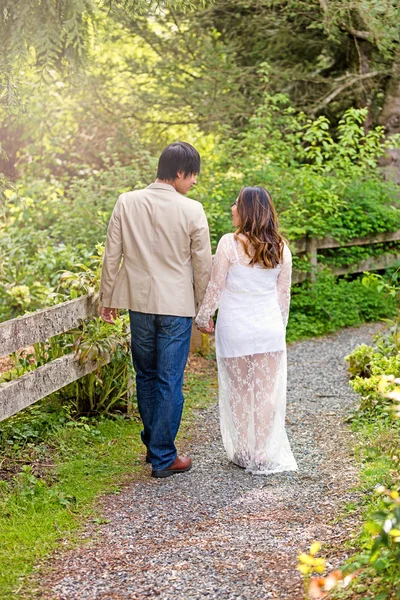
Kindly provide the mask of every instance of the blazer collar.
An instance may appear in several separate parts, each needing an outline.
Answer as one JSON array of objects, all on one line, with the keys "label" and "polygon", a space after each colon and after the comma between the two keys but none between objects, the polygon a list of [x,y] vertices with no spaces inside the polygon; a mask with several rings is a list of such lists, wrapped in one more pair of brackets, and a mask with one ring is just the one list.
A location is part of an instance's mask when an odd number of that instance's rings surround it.
[{"label": "blazer collar", "polygon": [[153,183],[146,187],[153,189],[161,189],[169,191],[173,191],[173,192],[177,193],[175,189],[172,185],[164,183]]}]

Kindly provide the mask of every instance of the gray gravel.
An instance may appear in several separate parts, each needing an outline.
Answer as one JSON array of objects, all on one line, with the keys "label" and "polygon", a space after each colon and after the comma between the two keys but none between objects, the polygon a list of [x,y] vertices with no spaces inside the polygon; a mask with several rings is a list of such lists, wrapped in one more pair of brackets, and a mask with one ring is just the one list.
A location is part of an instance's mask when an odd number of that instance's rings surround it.
[{"label": "gray gravel", "polygon": [[297,554],[306,550],[312,541],[321,540],[331,568],[335,568],[346,556],[341,544],[357,524],[357,517],[335,520],[347,501],[357,501],[357,495],[352,489],[357,481],[357,471],[352,459],[352,436],[342,419],[358,399],[349,387],[344,356],[361,343],[368,343],[380,326],[368,325],[358,329],[350,328],[333,335],[293,344],[288,349],[289,368],[287,425],[288,433],[300,471],[269,476],[254,476],[228,463],[220,441],[217,406],[199,413],[194,436],[185,449],[193,458],[194,466],[190,472],[161,480],[151,479],[148,467],[143,466],[143,476],[124,489],[120,495],[104,499],[104,517],[110,522],[97,528],[87,529],[84,535],[85,543],[76,550],[55,555],[51,561],[52,571],[48,575],[49,563],[42,570],[39,597],[62,600],[159,598],[164,600],[211,599],[263,600],[269,598],[297,600],[303,597],[301,576],[296,572]]}]

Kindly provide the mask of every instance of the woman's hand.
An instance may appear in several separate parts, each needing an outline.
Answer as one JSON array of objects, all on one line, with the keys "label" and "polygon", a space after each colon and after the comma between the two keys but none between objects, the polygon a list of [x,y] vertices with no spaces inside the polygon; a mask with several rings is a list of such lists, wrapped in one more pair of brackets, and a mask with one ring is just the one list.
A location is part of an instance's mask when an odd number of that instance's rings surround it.
[{"label": "woman's hand", "polygon": [[214,332],[214,324],[213,319],[211,316],[210,318],[208,327],[197,327],[200,332],[206,334],[210,334]]}]

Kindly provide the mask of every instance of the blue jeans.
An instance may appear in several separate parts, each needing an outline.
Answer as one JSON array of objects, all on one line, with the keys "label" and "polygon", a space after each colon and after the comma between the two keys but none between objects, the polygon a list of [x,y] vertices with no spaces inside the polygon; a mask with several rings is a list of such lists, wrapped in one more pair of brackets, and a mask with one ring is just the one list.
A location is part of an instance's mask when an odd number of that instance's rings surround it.
[{"label": "blue jeans", "polygon": [[184,371],[189,351],[191,334],[192,318],[142,313],[130,310],[131,346],[133,363],[136,373],[136,386],[138,406],[144,428],[141,434],[142,440],[148,451],[153,469],[165,469],[173,463],[178,453],[174,443],[180,424],[184,400],[182,390]]}]

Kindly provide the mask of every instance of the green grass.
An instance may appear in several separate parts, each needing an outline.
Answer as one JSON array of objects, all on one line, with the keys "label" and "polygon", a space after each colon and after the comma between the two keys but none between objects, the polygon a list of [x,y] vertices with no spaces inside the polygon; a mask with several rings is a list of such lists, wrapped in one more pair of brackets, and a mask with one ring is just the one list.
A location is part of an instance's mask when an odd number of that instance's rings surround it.
[{"label": "green grass", "polygon": [[[15,424],[8,423],[2,438],[8,433],[12,450],[5,450],[0,458],[0,465],[4,456],[19,465],[19,470],[10,481],[0,481],[0,599],[5,600],[19,597],[24,590],[27,576],[31,573],[35,563],[47,556],[63,542],[63,546],[76,544],[77,533],[89,519],[101,520],[96,500],[103,494],[116,493],[142,469],[144,449],[140,441],[141,424],[138,419],[103,418],[96,421],[84,419],[76,422],[68,419],[48,432],[41,430],[40,439],[23,443],[16,442],[18,432],[31,428],[31,439],[34,434],[33,424],[45,407],[45,403],[38,407],[14,418]],[[214,364],[208,361],[208,367],[196,373],[189,372],[186,379],[185,392],[186,399],[183,422],[179,437],[182,444],[191,434],[196,410],[204,409],[216,400],[216,386]],[[50,460],[52,465],[37,474],[33,459],[37,462],[43,464]]]}]

